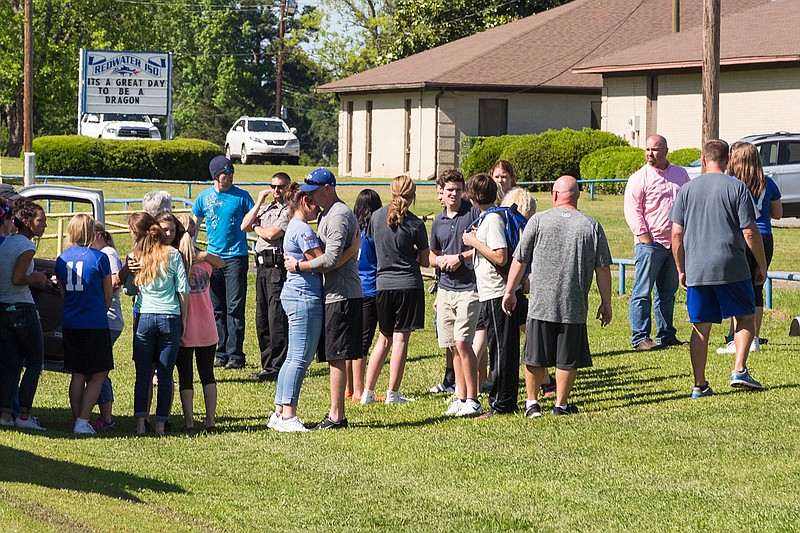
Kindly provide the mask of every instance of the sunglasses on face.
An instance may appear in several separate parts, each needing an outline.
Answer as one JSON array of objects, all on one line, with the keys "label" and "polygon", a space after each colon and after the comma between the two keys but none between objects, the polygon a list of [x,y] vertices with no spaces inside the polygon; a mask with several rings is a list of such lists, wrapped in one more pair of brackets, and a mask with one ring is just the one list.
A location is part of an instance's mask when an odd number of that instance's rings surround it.
[{"label": "sunglasses on face", "polygon": [[285,189],[286,187],[286,185],[280,185],[270,184],[270,187],[273,189],[278,190]]}]

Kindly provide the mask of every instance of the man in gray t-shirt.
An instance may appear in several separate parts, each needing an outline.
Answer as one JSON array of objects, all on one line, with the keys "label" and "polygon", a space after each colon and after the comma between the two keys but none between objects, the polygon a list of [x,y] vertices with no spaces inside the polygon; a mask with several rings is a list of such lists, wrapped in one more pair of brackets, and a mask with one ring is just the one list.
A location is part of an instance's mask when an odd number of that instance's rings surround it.
[{"label": "man in gray t-shirt", "polygon": [[322,362],[328,362],[330,367],[331,406],[329,413],[314,429],[342,429],[348,427],[344,406],[346,379],[346,361],[362,358],[362,303],[363,291],[357,268],[356,252],[360,245],[359,229],[356,217],[350,208],[337,196],[335,176],[327,169],[319,167],[307,176],[299,190],[308,194],[314,203],[324,210],[318,222],[317,235],[324,253],[313,260],[300,262],[288,257],[284,260],[287,270],[307,271],[324,273],[323,289],[324,301],[324,326],[318,350],[318,359]]},{"label": "man in gray t-shirt", "polygon": [[[762,385],[751,377],[746,367],[747,356],[755,331],[755,304],[753,284],[762,284],[766,278],[766,263],[762,239],[757,226],[754,204],[748,189],[743,183],[724,174],[728,160],[728,144],[721,140],[710,140],[703,147],[702,162],[706,172],[680,189],[670,213],[670,219],[673,223],[672,246],[681,285],[687,292],[688,315],[693,328],[690,344],[691,361],[695,380],[691,398],[699,398],[713,394],[705,376],[709,334],[713,323],[720,323],[723,318],[734,317],[734,340],[736,355],[730,385],[736,387],[760,389]],[[752,279],[744,248],[749,247],[758,265]]]},{"label": "man in gray t-shirt", "polygon": [[531,265],[531,286],[525,342],[521,359],[525,366],[525,378],[527,395],[526,410],[531,418],[541,414],[538,404],[538,394],[548,366],[556,366],[556,403],[552,411],[556,416],[577,413],[577,407],[567,404],[579,367],[591,366],[586,323],[588,308],[588,295],[594,273],[602,300],[596,315],[605,327],[612,319],[611,297],[610,250],[602,227],[596,220],[576,209],[580,193],[577,182],[572,176],[561,176],[553,185],[553,209],[535,215],[529,220],[514,254],[502,302],[503,310],[510,316],[517,304],[515,292],[520,283],[527,265]]}]

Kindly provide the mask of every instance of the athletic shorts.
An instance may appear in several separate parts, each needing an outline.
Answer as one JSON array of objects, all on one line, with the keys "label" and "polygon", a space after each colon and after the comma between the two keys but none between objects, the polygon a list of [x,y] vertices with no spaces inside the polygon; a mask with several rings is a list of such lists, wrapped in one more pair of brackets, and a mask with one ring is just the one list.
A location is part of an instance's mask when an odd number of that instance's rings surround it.
[{"label": "athletic shorts", "polygon": [[735,316],[753,315],[755,311],[755,299],[752,280],[748,279],[738,282],[720,285],[698,286],[688,287],[686,296],[689,319],[690,323],[721,323],[722,320]]},{"label": "athletic shorts", "polygon": [[[767,268],[770,266],[774,252],[774,240],[772,234],[761,234],[762,237],[766,260]],[[755,296],[755,303],[756,307],[764,307],[764,284],[760,285],[753,285]],[[754,277],[757,267],[757,262],[749,248],[746,248],[746,254],[751,273],[751,277]]]},{"label": "athletic shorts", "polygon": [[110,330],[106,328],[90,329],[79,329],[63,328],[62,333],[64,360],[64,370],[71,373],[90,374],[109,371],[114,368],[113,353]]},{"label": "athletic shorts", "polygon": [[363,305],[361,297],[324,304],[324,325],[320,338],[317,351],[319,363],[327,362],[359,359],[363,357],[362,350],[363,320],[362,309]]},{"label": "athletic shorts", "polygon": [[450,291],[439,288],[437,296],[437,327],[439,348],[446,348],[455,346],[456,341],[471,343],[474,339],[480,308],[480,304],[477,291]]},{"label": "athletic shorts", "polygon": [[424,328],[425,302],[425,293],[423,288],[417,289],[385,290],[377,292],[376,302],[379,330],[385,337],[391,338],[394,332],[408,332]]},{"label": "athletic shorts", "polygon": [[369,357],[371,348],[374,338],[378,322],[376,303],[376,298],[373,296],[364,296],[362,302],[362,353],[364,358]]},{"label": "athletic shorts", "polygon": [[592,362],[589,348],[587,328],[586,324],[565,324],[528,319],[526,323],[526,335],[521,356],[521,363],[533,367],[555,367],[559,369],[571,370],[592,366]]}]

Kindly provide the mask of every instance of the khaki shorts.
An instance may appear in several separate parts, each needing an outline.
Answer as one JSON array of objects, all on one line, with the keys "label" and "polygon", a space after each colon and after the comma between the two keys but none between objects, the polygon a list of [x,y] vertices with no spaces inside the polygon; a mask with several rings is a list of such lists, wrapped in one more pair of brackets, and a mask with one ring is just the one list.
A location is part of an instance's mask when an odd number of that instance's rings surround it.
[{"label": "khaki shorts", "polygon": [[457,341],[472,343],[475,333],[480,311],[480,304],[477,291],[467,291],[461,292],[444,290],[440,288],[437,294],[436,302],[437,308],[437,327],[439,348],[446,348],[453,347]]}]

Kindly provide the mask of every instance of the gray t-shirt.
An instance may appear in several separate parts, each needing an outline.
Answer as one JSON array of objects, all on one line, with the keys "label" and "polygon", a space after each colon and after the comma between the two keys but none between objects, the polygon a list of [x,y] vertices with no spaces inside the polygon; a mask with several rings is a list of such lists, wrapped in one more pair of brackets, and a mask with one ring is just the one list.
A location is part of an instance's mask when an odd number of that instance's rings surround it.
[{"label": "gray t-shirt", "polygon": [[367,234],[374,239],[377,259],[377,269],[376,287],[378,291],[391,290],[414,289],[422,289],[423,285],[418,258],[419,251],[428,249],[428,236],[424,223],[413,213],[407,212],[401,225],[391,229],[387,222],[387,217],[389,206],[385,206],[373,213],[369,225]]},{"label": "gray t-shirt", "polygon": [[588,309],[588,297],[595,268],[611,265],[611,256],[604,230],[597,220],[575,209],[554,208],[533,216],[527,224],[513,257],[531,266],[530,282],[531,288],[527,318],[556,323],[586,324]]},{"label": "gray t-shirt", "polygon": [[[24,252],[32,250],[36,252],[36,246],[31,240],[20,234],[10,236],[6,237],[0,245],[0,302],[12,304],[15,303],[34,303],[29,287],[27,285],[19,286],[12,285],[11,279],[13,271],[18,259]],[[30,275],[34,267],[32,260],[26,269],[26,274]]]},{"label": "gray t-shirt", "polygon": [[[321,215],[318,224],[317,235],[324,253],[319,257],[309,262],[309,268],[313,271],[323,271],[332,268],[338,264],[344,251],[352,244],[352,239],[358,228],[357,220],[352,210],[343,201],[337,201]],[[363,297],[363,292],[357,268],[357,253],[341,267],[324,273],[323,293],[326,303]]]},{"label": "gray t-shirt", "polygon": [[[288,226],[290,217],[288,208],[285,204],[274,201],[260,209],[257,215],[258,225],[264,227],[276,226],[281,229],[285,233]],[[276,239],[267,240],[259,236],[256,242],[255,249],[256,254],[268,248],[283,248],[283,236]]]},{"label": "gray t-shirt", "polygon": [[724,174],[718,173],[707,173],[696,178],[681,188],[670,212],[670,220],[683,226],[683,242],[685,253],[685,269],[687,286],[719,285],[748,280],[751,276],[745,252],[746,244],[741,230],[751,225],[756,219],[753,200],[745,184]]}]

